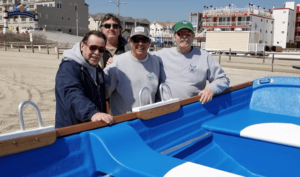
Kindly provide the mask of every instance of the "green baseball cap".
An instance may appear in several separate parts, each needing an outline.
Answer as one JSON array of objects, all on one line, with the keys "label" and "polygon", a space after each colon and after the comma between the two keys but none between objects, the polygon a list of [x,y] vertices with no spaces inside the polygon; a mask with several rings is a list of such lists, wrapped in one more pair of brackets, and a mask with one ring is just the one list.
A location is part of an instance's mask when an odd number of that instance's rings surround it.
[{"label": "green baseball cap", "polygon": [[186,28],[192,31],[193,31],[193,26],[189,21],[183,20],[177,23],[176,24],[174,27],[174,31],[176,32],[180,30],[181,29]]}]

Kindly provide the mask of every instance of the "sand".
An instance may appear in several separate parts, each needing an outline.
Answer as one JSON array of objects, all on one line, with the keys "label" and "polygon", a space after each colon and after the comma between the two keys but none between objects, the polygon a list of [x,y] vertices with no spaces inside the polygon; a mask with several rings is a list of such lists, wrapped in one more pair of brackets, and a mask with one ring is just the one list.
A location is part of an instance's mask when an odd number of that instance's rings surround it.
[{"label": "sand", "polygon": [[[2,133],[19,130],[20,128],[18,110],[18,105],[23,101],[29,100],[36,103],[40,110],[44,126],[54,125],[55,121],[55,108],[56,104],[54,86],[55,88],[55,76],[61,60],[59,60],[53,51],[50,55],[44,54],[47,52],[38,52],[33,54],[29,51],[17,52],[17,50],[4,51],[0,48],[0,108],[0,133]],[[237,60],[234,65],[224,61],[224,69],[231,81],[231,86],[263,77],[270,76],[294,76],[299,77],[300,69],[298,73],[273,72],[244,69],[229,68],[231,64],[236,67]],[[25,128],[28,129],[38,126],[37,116],[32,106],[29,105],[24,107],[23,112],[25,124]],[[251,69],[255,69],[256,65],[253,64]],[[250,66],[247,63],[243,65]],[[275,66],[278,68],[284,66]]]}]

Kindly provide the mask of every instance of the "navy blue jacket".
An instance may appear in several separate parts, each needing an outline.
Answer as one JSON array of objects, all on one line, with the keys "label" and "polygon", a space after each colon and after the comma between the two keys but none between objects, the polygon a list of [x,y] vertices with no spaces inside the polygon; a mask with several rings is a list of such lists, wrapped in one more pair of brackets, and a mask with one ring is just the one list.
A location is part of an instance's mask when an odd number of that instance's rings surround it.
[{"label": "navy blue jacket", "polygon": [[73,60],[62,60],[57,73],[56,78],[55,92],[56,100],[56,106],[55,127],[58,128],[77,124],[91,121],[91,117],[98,112],[106,112],[105,91],[104,79],[103,75],[103,71],[100,66],[96,68],[96,83],[92,78],[89,73],[87,69],[79,64]]}]

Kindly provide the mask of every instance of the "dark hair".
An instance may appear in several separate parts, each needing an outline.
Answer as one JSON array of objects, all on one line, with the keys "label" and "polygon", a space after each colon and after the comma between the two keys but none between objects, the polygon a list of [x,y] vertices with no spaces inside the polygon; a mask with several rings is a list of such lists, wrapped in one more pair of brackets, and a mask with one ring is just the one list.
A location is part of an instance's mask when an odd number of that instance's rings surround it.
[{"label": "dark hair", "polygon": [[123,28],[122,27],[120,19],[115,15],[111,13],[109,13],[105,14],[102,18],[101,16],[101,20],[100,20],[102,24],[106,21],[110,19],[111,19],[117,22],[119,26],[119,27],[121,30],[121,32]]},{"label": "dark hair", "polygon": [[89,32],[85,33],[83,38],[81,42],[82,42],[86,44],[87,44],[90,36],[92,35],[96,35],[98,37],[103,39],[105,43],[106,46],[107,37],[106,39],[106,37],[102,32],[94,30],[90,31],[87,31]]}]

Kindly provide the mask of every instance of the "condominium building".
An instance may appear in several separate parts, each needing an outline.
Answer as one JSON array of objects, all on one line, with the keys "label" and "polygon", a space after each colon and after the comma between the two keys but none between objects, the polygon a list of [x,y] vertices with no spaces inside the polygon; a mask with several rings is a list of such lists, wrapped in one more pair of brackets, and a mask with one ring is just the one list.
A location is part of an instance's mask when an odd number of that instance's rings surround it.
[{"label": "condominium building", "polygon": [[275,8],[273,9],[274,23],[274,40],[273,45],[281,46],[286,49],[286,45],[289,43],[291,44],[295,42],[295,30],[296,30],[295,26],[296,22],[296,12],[297,4],[294,2],[286,2],[284,7],[282,8]]},{"label": "condominium building", "polygon": [[[6,4],[8,12],[17,8],[21,5],[24,6],[27,11],[32,12],[36,12],[38,15],[38,29],[35,30],[58,31],[75,35],[78,33],[78,35],[83,35],[88,29],[88,6],[84,0],[0,0],[0,28],[3,28],[4,24],[3,15],[4,7]],[[12,32],[16,32],[16,27],[19,27],[20,31],[23,28],[34,28],[34,19],[24,16],[13,16],[8,18],[8,26],[13,28]]]},{"label": "condominium building", "polygon": [[205,8],[203,12],[202,25],[203,29],[202,33],[205,33],[207,31],[255,31],[260,33],[259,38],[259,43],[263,43],[266,45],[273,45],[274,22],[274,18],[270,10],[269,11],[261,7],[250,4],[248,8],[238,8],[232,5],[226,7],[216,8]]}]

